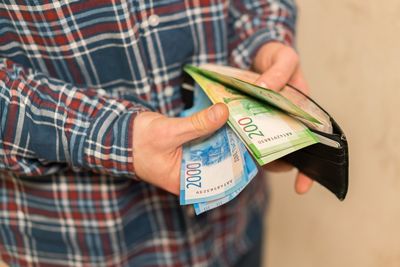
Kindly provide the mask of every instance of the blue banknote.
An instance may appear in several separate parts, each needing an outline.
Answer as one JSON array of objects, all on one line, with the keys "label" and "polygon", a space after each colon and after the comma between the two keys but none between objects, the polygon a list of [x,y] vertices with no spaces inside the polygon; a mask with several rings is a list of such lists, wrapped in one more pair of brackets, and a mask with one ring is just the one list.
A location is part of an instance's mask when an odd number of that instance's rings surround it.
[{"label": "blue banknote", "polygon": [[[184,145],[181,169],[180,186],[180,205],[195,204],[196,211],[200,209],[204,211],[223,204],[234,198],[250,181],[257,174],[257,168],[253,160],[242,142],[232,130],[227,124],[211,136],[193,141]],[[197,87],[194,92],[195,96],[194,101],[194,106],[190,109],[182,112],[181,116],[189,116],[197,112],[210,106],[211,102],[201,89]],[[197,209],[196,205],[200,205]]]},{"label": "blue banknote", "polygon": [[181,167],[180,194],[180,202],[182,205],[214,200],[226,196],[235,191],[246,182],[246,170],[244,157],[240,148],[241,141],[228,126],[224,126],[211,136],[207,138],[193,141],[184,146],[182,163]]},{"label": "blue banknote", "polygon": [[245,174],[244,176],[246,180],[244,185],[238,187],[235,191],[224,197],[211,201],[195,203],[194,205],[195,213],[198,215],[206,211],[210,210],[227,203],[236,197],[250,182],[254,178],[258,172],[257,166],[249,153],[243,144],[241,144],[240,148],[244,156],[245,162]]}]

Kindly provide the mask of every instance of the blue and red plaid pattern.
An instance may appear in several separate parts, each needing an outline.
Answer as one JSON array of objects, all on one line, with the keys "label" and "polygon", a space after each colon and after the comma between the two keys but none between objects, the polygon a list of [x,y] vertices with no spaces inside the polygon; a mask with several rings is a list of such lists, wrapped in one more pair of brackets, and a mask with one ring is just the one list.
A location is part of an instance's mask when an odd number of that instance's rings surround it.
[{"label": "blue and red plaid pattern", "polygon": [[180,90],[182,82],[182,68],[184,64],[220,63],[249,68],[254,54],[261,45],[272,40],[291,44],[296,14],[293,1],[287,0],[188,0],[150,1],[146,0],[84,1],[1,1],[0,9],[0,259],[12,266],[232,266],[237,259],[246,252],[259,237],[266,200],[263,178],[256,179],[232,202],[200,216],[193,216],[193,208],[181,207],[176,197],[136,179],[133,167],[132,135],[135,116],[140,112],[151,109],[170,116],[177,116],[183,109]]}]

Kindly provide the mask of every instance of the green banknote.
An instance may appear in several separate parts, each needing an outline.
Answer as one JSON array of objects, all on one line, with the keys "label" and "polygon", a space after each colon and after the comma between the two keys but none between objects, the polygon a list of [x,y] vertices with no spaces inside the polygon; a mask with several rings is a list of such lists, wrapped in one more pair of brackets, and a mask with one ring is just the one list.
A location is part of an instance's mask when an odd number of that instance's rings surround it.
[{"label": "green banknote", "polygon": [[257,79],[258,75],[252,72],[237,69],[225,66],[221,66],[210,64],[206,64],[200,68],[195,66],[189,65],[185,66],[185,70],[195,72],[211,78],[211,79],[227,86],[230,88],[236,89],[273,106],[285,111],[285,112],[316,125],[323,123],[322,118],[316,114],[315,113],[311,114],[307,111],[310,109],[304,109],[297,103],[290,101],[285,95],[269,89],[258,86],[252,83]]},{"label": "green banknote", "polygon": [[214,80],[210,79],[191,68],[184,69],[189,73],[205,92],[213,103],[221,102],[226,104],[230,110],[229,123],[231,127],[240,138],[260,165],[265,164],[297,150],[319,142],[316,137],[303,123],[270,104],[261,101]]}]

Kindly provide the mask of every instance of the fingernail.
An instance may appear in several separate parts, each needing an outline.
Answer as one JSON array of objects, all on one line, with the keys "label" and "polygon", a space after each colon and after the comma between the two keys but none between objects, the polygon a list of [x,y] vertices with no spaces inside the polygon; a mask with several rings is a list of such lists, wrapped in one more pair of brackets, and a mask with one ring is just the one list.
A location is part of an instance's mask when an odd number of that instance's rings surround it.
[{"label": "fingernail", "polygon": [[257,85],[264,88],[268,88],[267,84],[263,81],[259,81],[255,84]]},{"label": "fingernail", "polygon": [[219,105],[215,105],[211,106],[208,110],[208,115],[209,119],[213,122],[218,122],[219,118],[221,114],[221,109],[217,106]]}]

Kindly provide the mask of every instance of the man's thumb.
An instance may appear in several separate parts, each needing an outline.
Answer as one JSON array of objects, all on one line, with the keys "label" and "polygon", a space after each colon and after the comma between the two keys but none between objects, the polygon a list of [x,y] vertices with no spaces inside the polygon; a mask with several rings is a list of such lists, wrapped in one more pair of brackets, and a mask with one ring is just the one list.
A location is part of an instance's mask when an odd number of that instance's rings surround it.
[{"label": "man's thumb", "polygon": [[177,132],[176,140],[179,146],[187,142],[203,136],[209,135],[217,130],[225,124],[227,120],[229,115],[229,111],[226,105],[221,103],[218,103],[189,117],[180,119],[176,123],[175,125]]}]

